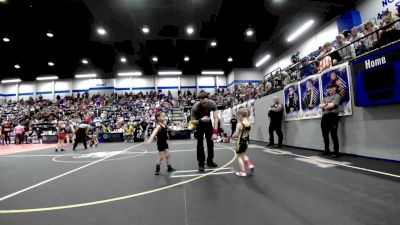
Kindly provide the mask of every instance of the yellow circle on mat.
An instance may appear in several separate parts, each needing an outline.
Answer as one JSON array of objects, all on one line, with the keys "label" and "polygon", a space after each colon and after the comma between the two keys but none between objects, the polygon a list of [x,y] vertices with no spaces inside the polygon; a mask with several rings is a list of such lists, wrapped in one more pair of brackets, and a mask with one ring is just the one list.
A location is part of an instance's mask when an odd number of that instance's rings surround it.
[{"label": "yellow circle on mat", "polygon": [[68,209],[102,204],[119,201],[149,194],[173,188],[178,186],[196,181],[206,177],[223,169],[233,163],[236,158],[236,152],[233,148],[225,147],[225,148],[230,150],[234,153],[234,157],[227,163],[221,167],[197,177],[170,185],[142,192],[118,197],[101,200],[89,202],[74,204],[58,206],[40,208],[22,209],[18,209],[0,210],[0,214],[5,214],[26,213],[37,212],[50,211]]}]

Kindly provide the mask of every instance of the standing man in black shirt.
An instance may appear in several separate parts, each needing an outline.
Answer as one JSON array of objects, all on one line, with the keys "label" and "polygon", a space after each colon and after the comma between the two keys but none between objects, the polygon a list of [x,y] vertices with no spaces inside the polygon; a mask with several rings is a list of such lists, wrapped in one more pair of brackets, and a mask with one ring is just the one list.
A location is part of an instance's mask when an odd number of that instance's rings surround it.
[{"label": "standing man in black shirt", "polygon": [[321,126],[324,143],[324,155],[330,155],[331,153],[329,147],[330,147],[329,140],[329,132],[331,135],[334,147],[334,154],[331,156],[334,158],[339,158],[339,142],[337,133],[339,117],[339,106],[341,97],[338,93],[339,86],[335,83],[331,83],[327,86],[328,96],[324,97],[323,101],[320,105],[323,114],[321,122]]},{"label": "standing man in black shirt", "polygon": [[283,135],[281,127],[282,123],[283,113],[283,106],[280,102],[280,98],[276,96],[275,95],[273,99],[274,103],[269,109],[268,115],[270,119],[269,134],[269,144],[266,146],[273,146],[274,144],[274,132],[275,130],[277,134],[279,139],[277,148],[281,148],[282,147]]},{"label": "standing man in black shirt", "polygon": [[[200,101],[194,105],[192,109],[191,114],[192,123],[196,124],[197,140],[197,158],[200,172],[204,172],[205,156],[204,152],[203,137],[205,136],[207,144],[207,153],[208,151],[207,166],[210,167],[217,167],[217,164],[213,161],[214,155],[214,145],[213,140],[217,140],[218,128],[218,117],[216,112],[217,106],[215,102],[208,99],[208,93],[200,93],[198,97]],[[213,125],[210,117],[211,112],[214,119],[214,123]]]}]

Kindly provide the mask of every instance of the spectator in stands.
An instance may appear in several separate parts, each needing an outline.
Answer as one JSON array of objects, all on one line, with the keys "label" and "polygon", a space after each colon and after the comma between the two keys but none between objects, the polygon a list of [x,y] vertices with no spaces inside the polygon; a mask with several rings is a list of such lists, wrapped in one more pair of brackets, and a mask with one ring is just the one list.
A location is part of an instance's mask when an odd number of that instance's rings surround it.
[{"label": "spectator in stands", "polygon": [[[319,68],[318,72],[320,72],[320,73],[329,68],[332,66],[332,59],[330,55],[329,56],[330,51],[326,50],[325,46],[330,49],[334,48],[333,47],[331,43],[327,42],[324,46],[324,52],[323,50],[317,58],[321,58],[319,62]],[[327,47],[329,46],[331,46],[331,47]]]},{"label": "spectator in stands", "polygon": [[[299,54],[300,56],[300,51],[296,51],[296,52],[295,54],[291,56],[291,61],[293,65],[299,62],[300,61],[300,57]],[[297,69],[298,67],[299,66],[294,67]]]},{"label": "spectator in stands", "polygon": [[374,31],[378,30],[378,28],[371,22],[367,22],[364,26],[365,31],[364,32],[364,36],[367,36],[365,43],[366,46],[369,51],[375,48],[378,42],[378,33]]},{"label": "spectator in stands", "polygon": [[283,138],[283,134],[281,128],[283,116],[283,106],[280,102],[280,100],[278,96],[274,96],[273,100],[274,104],[270,106],[268,113],[268,117],[270,118],[269,133],[269,144],[266,146],[273,146],[274,144],[274,130],[277,134],[279,139],[277,148],[281,148],[282,146]]},{"label": "spectator in stands", "polygon": [[[400,39],[400,18],[396,16],[393,12],[392,12],[388,10],[383,12],[382,19],[383,24],[382,25],[381,38],[382,44],[386,44]],[[395,21],[399,21],[395,23],[394,24]]]},{"label": "spectator in stands", "polygon": [[5,143],[6,144],[11,144],[10,134],[12,130],[12,122],[8,119],[6,119],[4,123],[2,125]]},{"label": "spectator in stands", "polygon": [[17,123],[19,124],[15,127],[15,142],[16,144],[20,144],[22,143],[25,130],[24,126],[21,125],[21,123]]},{"label": "spectator in stands", "polygon": [[342,34],[340,34],[336,36],[336,39],[338,43],[339,53],[343,61],[344,60],[348,60],[352,59],[356,57],[355,48],[354,50],[354,46],[352,43],[351,45],[349,41],[346,41],[345,36]]},{"label": "spectator in stands", "polygon": [[301,69],[300,74],[301,78],[303,78],[309,76],[313,74],[314,66],[313,62],[309,57],[305,57],[301,62]]},{"label": "spectator in stands", "polygon": [[5,145],[4,140],[4,136],[3,129],[0,123],[0,145]]},{"label": "spectator in stands", "polygon": [[319,105],[323,113],[321,124],[322,133],[324,141],[324,150],[323,155],[331,155],[330,149],[329,138],[329,134],[331,135],[334,146],[334,155],[331,156],[335,158],[340,157],[339,152],[339,144],[337,132],[338,127],[339,115],[339,109],[340,95],[337,93],[338,87],[336,84],[331,83],[327,86],[328,96],[324,97],[323,102]]},{"label": "spectator in stands", "polygon": [[[363,40],[360,40],[360,39],[364,37],[363,33],[359,32],[358,31],[356,27],[353,27],[351,30],[349,42],[350,42],[354,43],[354,47],[357,55],[363,54],[366,50],[366,48]],[[358,41],[359,39],[360,41]]]}]

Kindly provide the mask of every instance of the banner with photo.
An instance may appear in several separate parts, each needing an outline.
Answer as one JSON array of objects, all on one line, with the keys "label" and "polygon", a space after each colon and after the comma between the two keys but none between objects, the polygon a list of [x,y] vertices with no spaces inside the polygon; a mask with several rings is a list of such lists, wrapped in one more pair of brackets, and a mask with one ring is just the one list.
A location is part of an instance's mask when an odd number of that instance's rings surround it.
[{"label": "banner with photo", "polygon": [[285,120],[288,121],[295,120],[299,120],[300,118],[300,112],[299,114],[300,108],[299,87],[299,83],[293,83],[295,84],[291,84],[287,85],[284,89],[284,93],[285,113]]},{"label": "banner with photo", "polygon": [[326,97],[328,95],[326,87],[331,83],[335,83],[339,86],[338,93],[341,98],[339,108],[339,116],[343,116],[352,115],[352,109],[350,83],[350,70],[348,64],[344,64],[333,67],[326,72],[324,72],[321,76],[322,98]]},{"label": "banner with photo", "polygon": [[306,119],[319,118],[322,116],[322,112],[320,108],[319,107],[320,101],[321,103],[320,80],[320,76],[318,75],[313,75],[315,76],[310,76],[300,81],[300,95],[301,99],[300,104],[300,119]]}]

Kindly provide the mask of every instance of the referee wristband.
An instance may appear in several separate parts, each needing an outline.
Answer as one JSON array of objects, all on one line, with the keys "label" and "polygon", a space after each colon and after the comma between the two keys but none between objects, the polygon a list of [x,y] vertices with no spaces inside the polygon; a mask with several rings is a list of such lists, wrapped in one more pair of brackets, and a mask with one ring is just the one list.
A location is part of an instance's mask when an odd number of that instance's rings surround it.
[{"label": "referee wristband", "polygon": [[213,134],[218,134],[218,129],[216,128],[213,129]]}]

